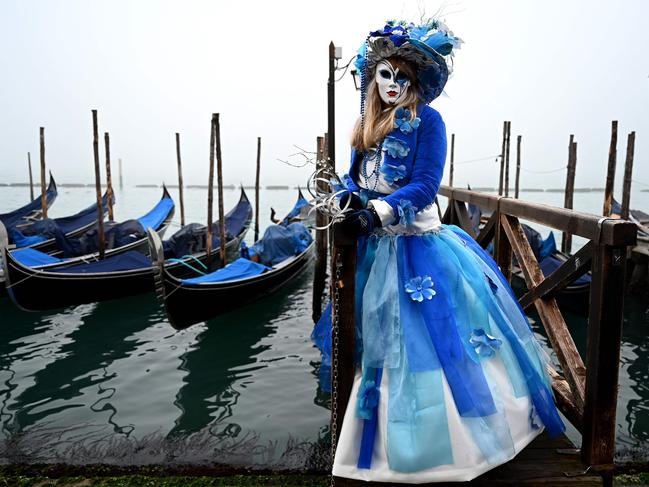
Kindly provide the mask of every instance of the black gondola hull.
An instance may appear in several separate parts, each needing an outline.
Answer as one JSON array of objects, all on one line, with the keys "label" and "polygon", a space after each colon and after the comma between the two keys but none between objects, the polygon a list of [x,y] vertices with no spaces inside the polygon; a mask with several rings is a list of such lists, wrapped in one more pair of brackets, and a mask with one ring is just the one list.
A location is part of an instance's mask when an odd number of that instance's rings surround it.
[{"label": "black gondola hull", "polygon": [[182,284],[169,273],[165,267],[161,270],[157,269],[158,279],[156,284],[158,297],[164,299],[164,305],[167,316],[172,326],[177,329],[183,329],[193,324],[204,321],[218,315],[235,309],[271,293],[289,282],[296,276],[306,269],[312,257],[314,244],[310,244],[309,248],[286,265],[251,278],[229,282],[190,285]]}]

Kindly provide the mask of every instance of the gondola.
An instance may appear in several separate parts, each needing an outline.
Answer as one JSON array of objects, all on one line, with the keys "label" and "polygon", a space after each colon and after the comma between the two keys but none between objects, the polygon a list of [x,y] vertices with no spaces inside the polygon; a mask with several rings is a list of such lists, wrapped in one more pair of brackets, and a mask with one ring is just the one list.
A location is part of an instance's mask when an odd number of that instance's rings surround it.
[{"label": "gondola", "polygon": [[[13,259],[10,252],[7,256],[7,287],[10,297],[19,308],[29,311],[40,311],[93,302],[103,301],[145,293],[154,289],[153,270],[151,259],[143,253],[136,250],[132,250],[98,261],[67,264],[48,269],[36,269],[25,266]],[[252,207],[243,189],[239,202],[226,216],[225,220],[229,238],[226,244],[226,250],[237,249],[250,224],[252,217]],[[195,268],[201,269],[207,259],[206,251],[202,251],[192,255],[172,257],[168,256],[166,264],[170,273],[179,278],[195,275]],[[217,243],[212,255],[212,262],[220,261],[220,250]],[[174,235],[182,233],[182,229]],[[203,241],[205,232],[203,227]]]},{"label": "gondola", "polygon": [[[17,248],[24,248],[28,247],[46,253],[56,255],[58,251],[55,238],[46,236],[46,232],[38,232],[39,226],[43,226],[44,220],[37,220],[15,225],[9,233],[9,245],[13,244]],[[86,208],[73,215],[51,219],[51,223],[59,229],[64,234],[66,238],[73,238],[82,234],[94,226],[97,221],[97,203],[93,203]],[[108,210],[108,196],[105,192],[102,198],[102,207],[105,216]],[[113,196],[113,204],[115,200]]]},{"label": "gondola", "polygon": [[[242,257],[224,267],[210,274],[190,279],[179,279],[170,272],[165,263],[161,238],[154,232],[148,231],[152,259],[157,268],[155,272],[156,294],[163,303],[170,324],[176,329],[183,329],[195,323],[202,322],[215,316],[237,308],[271,293],[289,282],[306,268],[312,257],[314,245],[313,238],[298,255],[292,255],[282,261],[271,266],[263,265]],[[303,204],[303,197],[296,204]],[[296,222],[289,225],[303,225]]]},{"label": "gondola", "polygon": [[[67,257],[58,257],[30,248],[8,250],[8,239],[0,243],[3,254],[3,262],[6,262],[6,267],[3,271],[4,275],[0,277],[0,281],[4,282],[9,271],[9,260],[4,259],[10,255],[11,261],[20,263],[25,268],[29,268],[37,273],[49,271],[61,267],[99,260],[99,252],[93,252],[82,255]],[[151,211],[137,219],[142,232],[149,227],[162,234],[165,232],[174,214],[174,203],[165,186],[162,197]],[[106,258],[133,250],[147,251],[148,246],[146,236],[140,237],[127,237],[123,239],[127,242],[117,246],[108,247],[104,254]],[[90,236],[95,229],[88,231],[84,236]],[[5,237],[7,232],[3,228]],[[14,280],[14,284],[18,281]]]},{"label": "gondola", "polygon": [[[42,204],[41,196],[39,196],[26,205],[10,212],[2,214],[0,214],[0,222],[8,229],[12,228],[17,224],[29,222],[31,220],[40,218],[42,214]],[[51,173],[48,187],[46,190],[46,199],[47,207],[49,208],[56,198],[58,194],[56,183]]]}]

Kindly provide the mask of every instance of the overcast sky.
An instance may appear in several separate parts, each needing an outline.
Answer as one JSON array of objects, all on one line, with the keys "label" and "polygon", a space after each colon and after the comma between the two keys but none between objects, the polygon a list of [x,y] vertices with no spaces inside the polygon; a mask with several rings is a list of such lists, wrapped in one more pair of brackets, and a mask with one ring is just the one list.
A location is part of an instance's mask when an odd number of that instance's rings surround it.
[{"label": "overcast sky", "polygon": [[[38,161],[38,126],[46,128],[47,164],[60,182],[93,182],[91,108],[99,109],[100,132],[110,131],[113,161],[122,157],[126,184],[176,182],[174,133],[180,131],[186,184],[205,184],[208,172],[210,114],[220,112],[225,183],[253,183],[257,136],[262,136],[263,184],[304,184],[311,168],[292,168],[278,161],[296,152],[294,145],[312,150],[317,136],[326,131],[327,50],[330,40],[343,48],[342,66],[350,59],[367,34],[391,18],[418,19],[422,10],[430,15],[443,5],[445,23],[466,42],[455,56],[455,71],[446,88],[447,94],[432,103],[446,121],[448,133],[456,132],[456,162],[492,157],[500,152],[503,119],[512,120],[512,156],[515,160],[515,137],[522,134],[522,187],[563,187],[566,172],[558,170],[567,163],[569,134],[574,133],[578,143],[577,186],[604,186],[611,120],[619,120],[618,181],[621,185],[627,133],[637,131],[634,177],[636,189],[649,187],[648,143],[649,133],[649,2],[643,0],[603,1],[463,0],[445,3],[424,1],[330,1],[110,0],[0,0],[0,182],[27,181],[26,153],[31,150],[33,163]],[[360,106],[350,75],[336,83],[337,158],[339,169],[348,165],[348,137]],[[456,185],[497,186],[497,164],[491,159],[457,166]]]}]

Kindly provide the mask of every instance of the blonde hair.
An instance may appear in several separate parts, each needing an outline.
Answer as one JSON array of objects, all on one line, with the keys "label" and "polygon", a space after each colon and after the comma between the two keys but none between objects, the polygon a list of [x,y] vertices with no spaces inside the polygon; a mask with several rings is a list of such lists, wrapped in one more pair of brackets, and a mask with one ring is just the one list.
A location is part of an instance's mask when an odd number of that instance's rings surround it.
[{"label": "blonde hair", "polygon": [[395,127],[395,115],[397,108],[403,107],[409,109],[411,113],[411,122],[416,117],[419,100],[418,94],[419,90],[416,81],[416,71],[409,63],[398,58],[388,58],[392,65],[405,72],[411,81],[407,93],[399,104],[384,109],[378,90],[377,84],[373,76],[368,83],[367,90],[364,123],[359,117],[352,132],[351,143],[352,147],[359,151],[367,151],[375,146],[385,138]]}]

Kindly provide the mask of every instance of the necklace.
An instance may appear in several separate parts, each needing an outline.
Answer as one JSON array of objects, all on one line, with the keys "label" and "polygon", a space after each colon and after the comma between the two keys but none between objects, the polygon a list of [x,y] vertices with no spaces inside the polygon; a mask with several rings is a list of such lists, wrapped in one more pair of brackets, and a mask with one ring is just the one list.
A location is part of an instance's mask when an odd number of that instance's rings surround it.
[{"label": "necklace", "polygon": [[[359,171],[365,183],[366,188],[375,191],[378,186],[380,165],[382,154],[382,141],[376,149],[363,153],[363,160]],[[368,165],[369,161],[374,163],[372,170],[368,174]],[[373,183],[369,183],[373,178]]]}]

